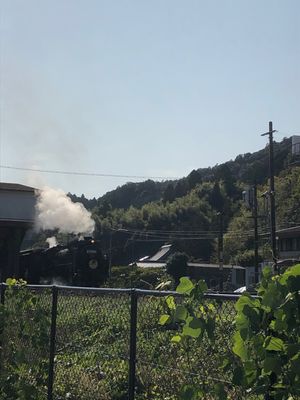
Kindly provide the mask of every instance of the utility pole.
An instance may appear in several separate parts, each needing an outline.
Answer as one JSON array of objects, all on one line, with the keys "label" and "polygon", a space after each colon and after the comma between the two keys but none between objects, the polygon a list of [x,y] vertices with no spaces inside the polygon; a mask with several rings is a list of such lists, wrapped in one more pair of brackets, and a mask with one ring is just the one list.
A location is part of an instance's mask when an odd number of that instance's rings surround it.
[{"label": "utility pole", "polygon": [[255,283],[257,284],[259,280],[259,272],[258,251],[258,214],[257,193],[257,188],[256,181],[253,187],[253,209],[254,229],[254,247],[255,267]]},{"label": "utility pole", "polygon": [[110,279],[111,277],[112,261],[112,241],[113,231],[111,228],[110,232],[109,247],[109,272],[108,274]]},{"label": "utility pole", "polygon": [[246,206],[250,211],[251,209],[251,217],[249,218],[253,219],[254,223],[254,256],[255,276],[255,283],[257,284],[259,280],[259,271],[258,248],[259,241],[258,236],[258,220],[259,216],[258,213],[257,190],[257,186],[256,181],[254,181],[254,185],[251,187],[246,189],[243,193],[243,199]]},{"label": "utility pole", "polygon": [[222,292],[223,290],[223,283],[224,279],[223,274],[223,216],[222,212],[218,212],[219,220],[219,228],[218,247],[218,252],[219,268],[220,274],[219,287],[219,291]]},{"label": "utility pole", "polygon": [[270,218],[271,238],[271,242],[273,259],[275,272],[277,271],[277,261],[276,230],[276,226],[275,203],[275,195],[274,172],[274,161],[273,138],[273,133],[277,131],[273,129],[273,124],[271,120],[269,123],[269,131],[260,136],[269,136],[269,187],[270,209]]}]

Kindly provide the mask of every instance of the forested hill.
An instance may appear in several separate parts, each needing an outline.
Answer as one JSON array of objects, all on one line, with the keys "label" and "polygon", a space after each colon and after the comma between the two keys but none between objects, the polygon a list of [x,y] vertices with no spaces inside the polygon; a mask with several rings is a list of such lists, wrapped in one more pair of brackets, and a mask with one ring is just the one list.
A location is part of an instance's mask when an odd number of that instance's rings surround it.
[{"label": "forested hill", "polygon": [[[223,226],[225,234],[224,246],[225,262],[237,262],[245,265],[253,263],[253,219],[250,212],[241,201],[243,189],[257,181],[258,186],[261,240],[260,245],[260,256],[266,260],[269,253],[268,234],[268,205],[266,199],[260,196],[267,191],[269,148],[267,147],[259,151],[237,156],[236,159],[210,168],[204,168],[192,171],[187,177],[175,181],[156,182],[149,180],[139,183],[127,183],[97,199],[88,200],[83,196],[69,195],[73,200],[82,202],[91,211],[96,222],[95,236],[101,240],[105,251],[112,250],[113,264],[126,264],[146,255],[151,255],[164,243],[171,242],[181,251],[185,252],[192,260],[216,261],[216,240],[220,226],[220,212],[223,216]],[[286,227],[300,222],[300,167],[291,156],[292,148],[291,139],[285,139],[279,143],[274,143],[274,153],[277,218],[278,227]]]},{"label": "forested hill", "polygon": [[[236,193],[230,193],[230,187],[236,182],[242,182],[246,184],[251,184],[255,181],[259,184],[265,183],[268,177],[268,160],[269,150],[267,145],[265,148],[257,152],[238,155],[235,159],[213,167],[201,168],[192,171],[188,176],[178,180],[158,182],[151,180],[135,183],[130,182],[118,187],[99,198],[87,199],[83,194],[80,198],[74,194],[69,194],[73,201],[83,203],[86,208],[90,210],[97,206],[104,208],[118,208],[127,209],[131,206],[139,208],[148,203],[162,200],[166,202],[186,195],[199,184],[205,182],[216,182],[223,181],[228,186],[229,194],[236,195]],[[274,142],[275,174],[277,175],[289,165],[291,158],[291,137],[280,142]]]}]

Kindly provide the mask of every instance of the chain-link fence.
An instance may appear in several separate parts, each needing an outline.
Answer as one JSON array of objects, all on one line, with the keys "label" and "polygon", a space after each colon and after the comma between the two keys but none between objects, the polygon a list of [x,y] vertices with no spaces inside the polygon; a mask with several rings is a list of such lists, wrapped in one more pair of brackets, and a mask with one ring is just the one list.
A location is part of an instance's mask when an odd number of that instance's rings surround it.
[{"label": "chain-link fence", "polygon": [[[40,400],[44,399],[51,400],[131,400],[135,399],[172,400],[178,399],[180,390],[184,385],[197,383],[207,394],[207,399],[212,399],[211,388],[217,382],[230,382],[230,372],[225,376],[219,361],[231,347],[231,341],[235,311],[234,304],[238,296],[231,295],[208,295],[208,301],[214,304],[216,327],[214,345],[207,342],[194,342],[184,347],[169,342],[175,331],[158,323],[159,318],[166,310],[166,297],[175,293],[129,289],[101,289],[42,286],[30,286],[19,289],[13,289],[2,285],[1,297],[3,305],[0,362],[0,374],[1,382],[7,382],[7,388],[1,389],[5,395],[2,399],[13,400],[19,398],[18,393],[22,390],[29,394],[25,399]],[[245,394],[240,393],[228,383],[228,397],[234,399],[246,399]],[[178,297],[177,301],[182,301],[182,297]]]}]

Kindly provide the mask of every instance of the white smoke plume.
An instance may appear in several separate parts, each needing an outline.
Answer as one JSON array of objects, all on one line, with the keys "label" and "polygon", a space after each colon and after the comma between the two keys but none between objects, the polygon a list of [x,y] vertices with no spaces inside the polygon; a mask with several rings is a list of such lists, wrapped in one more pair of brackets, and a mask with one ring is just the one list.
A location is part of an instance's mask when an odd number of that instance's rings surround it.
[{"label": "white smoke plume", "polygon": [[46,243],[48,243],[50,249],[51,248],[57,246],[57,241],[55,236],[51,236],[53,237],[50,237],[46,239]]},{"label": "white smoke plume", "polygon": [[38,197],[36,207],[37,214],[36,223],[37,230],[57,229],[62,233],[87,234],[92,234],[95,227],[95,223],[90,214],[81,203],[73,203],[69,197],[61,190],[48,187],[45,187],[38,192]]}]

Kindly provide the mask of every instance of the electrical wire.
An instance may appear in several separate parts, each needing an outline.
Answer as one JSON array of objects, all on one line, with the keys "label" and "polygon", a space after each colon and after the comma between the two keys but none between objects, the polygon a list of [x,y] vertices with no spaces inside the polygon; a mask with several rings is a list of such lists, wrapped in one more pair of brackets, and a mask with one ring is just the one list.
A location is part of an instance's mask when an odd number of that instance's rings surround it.
[{"label": "electrical wire", "polygon": [[[172,180],[181,179],[180,177],[174,176],[156,176],[136,175],[132,175],[104,173],[91,172],[75,171],[71,171],[57,170],[37,168],[24,167],[20,167],[9,165],[2,165],[1,163],[0,168],[21,171],[35,172],[44,173],[55,174],[68,175],[83,176],[106,177],[115,178],[138,179],[149,179],[168,180]],[[274,144],[276,148],[273,150],[278,152],[287,148],[291,146],[290,144],[283,145],[283,144],[276,142]],[[281,131],[276,131],[279,132]]]},{"label": "electrical wire", "polygon": [[[219,232],[217,231],[214,233],[207,231],[205,233],[190,235],[187,230],[185,235],[181,233],[180,235],[176,234],[176,231],[169,231],[168,233],[164,233],[160,231],[153,232],[147,231],[128,229],[110,229],[115,233],[119,232],[127,234],[132,237],[127,239],[127,242],[132,241],[140,241],[144,242],[159,241],[176,241],[181,240],[185,241],[190,240],[216,240],[219,236]],[[227,238],[231,238],[236,239],[238,238],[247,239],[253,238],[254,231],[241,232],[237,231],[235,233],[231,232],[231,233],[224,232]],[[261,232],[259,236],[264,236],[269,235],[269,232]]]},{"label": "electrical wire", "polygon": [[167,180],[171,180],[180,179],[179,177],[155,176],[132,175],[113,174],[103,173],[86,172],[72,171],[55,170],[24,167],[19,167],[7,165],[0,165],[0,168],[7,169],[24,171],[33,172],[45,173],[56,174],[68,175],[83,176],[106,177],[114,178],[143,179],[152,179]]}]

